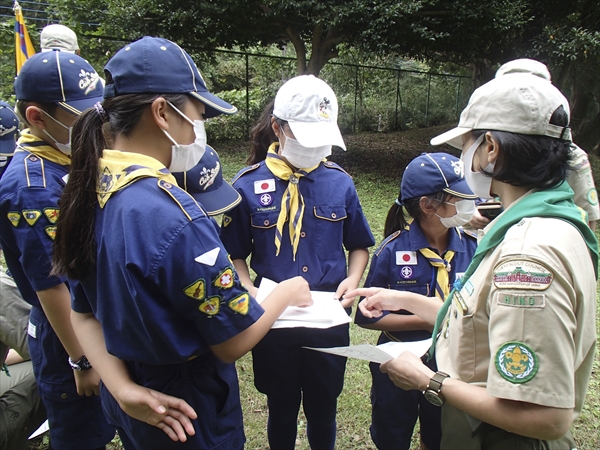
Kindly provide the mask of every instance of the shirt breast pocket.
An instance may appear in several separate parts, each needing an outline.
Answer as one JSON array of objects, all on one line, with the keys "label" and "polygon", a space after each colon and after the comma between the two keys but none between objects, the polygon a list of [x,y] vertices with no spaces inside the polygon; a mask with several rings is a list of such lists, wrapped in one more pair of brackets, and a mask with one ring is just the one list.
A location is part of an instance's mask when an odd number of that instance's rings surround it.
[{"label": "shirt breast pocket", "polygon": [[316,226],[315,230],[316,234],[317,253],[320,259],[327,260],[338,259],[344,257],[343,245],[344,227],[344,221],[347,217],[346,208],[342,205],[332,205],[328,206],[314,206],[314,215],[316,219]]},{"label": "shirt breast pocket", "polygon": [[474,300],[463,287],[462,291],[457,291],[454,295],[447,320],[450,322],[443,325],[442,330],[442,337],[449,340],[449,350],[452,361],[454,361],[455,366],[463,381],[467,382],[472,379],[475,374],[476,364],[475,356],[477,352],[477,343],[475,337],[475,317],[474,319],[475,307]]},{"label": "shirt breast pocket", "polygon": [[271,211],[269,212],[261,212],[252,214],[251,218],[252,234],[254,242],[254,248],[265,250],[270,248],[274,248],[275,230],[279,213],[278,211]]}]

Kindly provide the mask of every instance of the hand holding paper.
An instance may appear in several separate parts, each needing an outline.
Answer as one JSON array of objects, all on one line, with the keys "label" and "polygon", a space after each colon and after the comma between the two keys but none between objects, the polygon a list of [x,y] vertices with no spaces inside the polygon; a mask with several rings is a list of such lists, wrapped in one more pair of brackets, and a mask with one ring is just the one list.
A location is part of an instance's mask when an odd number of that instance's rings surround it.
[{"label": "hand holding paper", "polygon": [[346,347],[320,348],[308,347],[303,347],[312,350],[319,351],[378,363],[382,364],[395,358],[405,351],[411,353],[419,358],[425,354],[432,344],[432,338],[423,341],[405,342],[390,342],[376,346],[368,344],[358,345]]}]

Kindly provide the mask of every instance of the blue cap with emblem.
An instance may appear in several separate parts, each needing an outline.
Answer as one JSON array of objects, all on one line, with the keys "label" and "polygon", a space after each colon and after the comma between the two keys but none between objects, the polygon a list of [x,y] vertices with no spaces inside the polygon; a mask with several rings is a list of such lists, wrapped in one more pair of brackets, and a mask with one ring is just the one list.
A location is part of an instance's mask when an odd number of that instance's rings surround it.
[{"label": "blue cap with emblem", "polygon": [[222,174],[222,166],[217,152],[208,145],[204,154],[198,165],[186,172],[173,173],[179,186],[184,189],[198,201],[204,208],[209,215],[214,216],[228,211],[241,202],[241,196],[237,190],[224,180]]},{"label": "blue cap with emblem", "polygon": [[11,160],[14,152],[18,135],[19,121],[14,111],[7,102],[0,101],[0,178]]},{"label": "blue cap with emblem", "polygon": [[446,153],[441,152],[437,153],[423,153],[411,161],[406,168],[403,175],[401,183],[401,193],[402,201],[432,194],[443,191],[455,196],[467,199],[476,199],[477,197],[469,188],[464,178],[464,169],[462,161],[453,155]]},{"label": "blue cap with emblem", "polygon": [[126,94],[150,93],[163,94],[175,93],[188,94],[203,102],[206,107],[205,117],[209,118],[222,114],[234,114],[238,109],[209,92],[203,79],[191,56],[175,43],[166,39],[147,36],[139,40],[129,44],[117,52],[104,68],[107,79],[104,94],[104,99]]},{"label": "blue cap with emblem", "polygon": [[94,69],[87,61],[75,54],[54,50],[54,51],[35,54],[26,61],[15,81],[15,91],[17,100],[30,101],[45,103],[55,103],[67,111],[75,115],[79,115],[85,110],[92,107],[97,102],[102,100],[103,87],[100,78]]}]

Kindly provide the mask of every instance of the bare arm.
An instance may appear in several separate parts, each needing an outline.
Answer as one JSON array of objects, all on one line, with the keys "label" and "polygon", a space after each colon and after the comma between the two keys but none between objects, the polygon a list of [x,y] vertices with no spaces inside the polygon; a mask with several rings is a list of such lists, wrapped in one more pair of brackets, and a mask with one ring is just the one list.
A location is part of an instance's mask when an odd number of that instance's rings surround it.
[{"label": "bare arm", "polygon": [[238,275],[241,281],[244,286],[253,297],[256,297],[258,290],[254,285],[250,276],[249,269],[245,260],[241,259],[236,259],[232,261]]},{"label": "bare arm", "polygon": [[435,323],[438,311],[443,304],[440,300],[434,297],[428,297],[418,294],[406,291],[399,291],[388,289],[371,287],[358,289],[346,293],[345,297],[364,296],[365,298],[360,302],[359,307],[364,316],[368,318],[380,317],[383,310],[394,311],[404,309],[418,316],[431,325]]},{"label": "bare arm", "polygon": [[355,298],[349,297],[345,297],[344,294],[357,288],[359,284],[369,259],[369,254],[367,249],[361,248],[350,250],[348,257],[348,276],[341,282],[336,291],[334,298],[338,299],[344,296],[343,300],[341,302],[343,307],[345,308],[353,306]]},{"label": "bare arm", "polygon": [[252,325],[242,332],[222,343],[211,347],[211,349],[220,360],[229,363],[234,362],[253,348],[264,336],[270,329],[273,324],[282,313],[289,306],[307,306],[312,304],[312,300],[308,283],[303,278],[298,276],[281,282],[261,304],[264,310],[264,314]]},{"label": "bare arm", "polygon": [[[36,292],[45,313],[54,331],[58,337],[66,351],[73,361],[78,360],[85,354],[76,336],[70,319],[71,309],[71,299],[70,292],[65,283],[62,283],[51,288]],[[99,390],[100,378],[94,368],[83,371],[73,371],[78,394],[88,396],[99,395]]]},{"label": "bare arm", "polygon": [[433,326],[428,322],[415,315],[388,314],[376,322],[372,323],[361,324],[360,326],[364,328],[383,331],[388,331],[392,332],[397,331],[403,331],[424,330],[433,331]]},{"label": "bare arm", "polygon": [[[552,440],[557,439],[565,435],[571,425],[573,414],[573,409],[557,408],[489,396],[484,388],[449,378],[444,381],[441,392],[448,403],[465,412],[475,418],[513,433],[524,436],[544,440]],[[397,358],[381,365],[382,372],[387,373],[395,384],[405,390],[416,389],[424,391],[434,373],[431,369],[425,366],[420,359],[413,355],[405,352]]]},{"label": "bare arm", "polygon": [[126,413],[134,418],[160,428],[174,441],[187,441],[187,435],[194,435],[195,431],[190,420],[197,417],[195,411],[185,401],[138,385],[132,381],[125,363],[107,352],[101,325],[91,313],[84,314],[73,311],[71,317],[74,329],[89,360],[99,373],[106,387]]}]

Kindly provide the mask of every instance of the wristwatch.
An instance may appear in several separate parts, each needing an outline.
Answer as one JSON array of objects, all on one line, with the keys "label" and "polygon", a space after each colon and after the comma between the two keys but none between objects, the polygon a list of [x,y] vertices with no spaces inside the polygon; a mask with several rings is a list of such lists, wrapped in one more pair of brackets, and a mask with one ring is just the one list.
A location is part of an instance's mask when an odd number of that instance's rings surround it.
[{"label": "wristwatch", "polygon": [[70,356],[68,359],[68,361],[72,369],[75,370],[82,371],[91,369],[92,367],[90,363],[85,355],[83,355],[79,360],[75,361],[74,362]]},{"label": "wristwatch", "polygon": [[425,398],[431,403],[436,406],[441,406],[446,402],[440,391],[442,386],[443,381],[451,376],[443,372],[437,371],[430,380],[429,384],[426,389],[423,393]]}]

